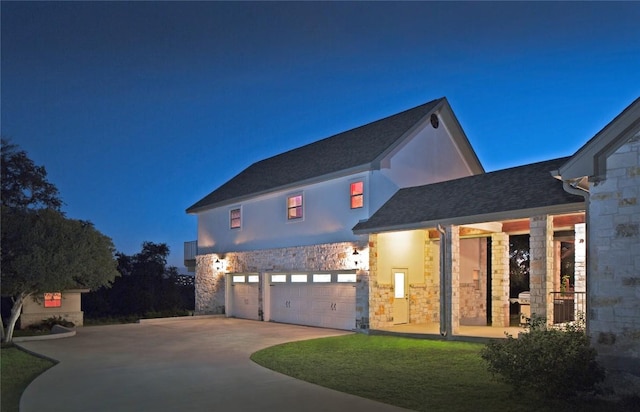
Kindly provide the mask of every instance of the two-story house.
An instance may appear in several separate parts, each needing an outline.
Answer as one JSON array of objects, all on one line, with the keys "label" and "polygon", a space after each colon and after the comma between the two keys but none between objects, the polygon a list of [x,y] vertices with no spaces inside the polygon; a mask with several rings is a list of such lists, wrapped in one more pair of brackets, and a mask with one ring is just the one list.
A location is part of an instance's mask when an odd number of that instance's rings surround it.
[{"label": "two-story house", "polygon": [[254,164],[186,210],[198,216],[198,240],[185,247],[196,273],[196,309],[199,314],[222,313],[236,317],[347,329],[390,330],[451,336],[464,335],[464,327],[490,326],[500,330],[510,325],[509,266],[509,237],[523,234],[529,238],[530,271],[529,290],[520,301],[530,308],[527,313],[546,318],[548,323],[560,323],[583,317],[605,366],[640,376],[640,307],[639,303],[640,237],[640,98],[634,102],[572,156],[485,173],[446,99],[442,98]]},{"label": "two-story house", "polygon": [[355,234],[352,229],[358,222],[367,220],[401,188],[440,182],[483,173],[483,168],[446,99],[441,98],[391,116],[255,163],[187,209],[198,217],[198,238],[195,253],[196,312],[201,314],[226,312],[230,316],[346,329],[367,328],[369,323],[369,235]]}]

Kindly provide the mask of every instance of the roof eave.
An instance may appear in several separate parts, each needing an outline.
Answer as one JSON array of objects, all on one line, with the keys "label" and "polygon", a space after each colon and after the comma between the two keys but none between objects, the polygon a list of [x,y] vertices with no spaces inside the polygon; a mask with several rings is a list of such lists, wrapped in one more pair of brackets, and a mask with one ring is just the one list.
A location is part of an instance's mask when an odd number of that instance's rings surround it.
[{"label": "roof eave", "polygon": [[585,202],[577,202],[558,205],[491,213],[440,219],[394,225],[363,229],[352,229],[355,235],[420,229],[437,227],[439,224],[444,226],[449,225],[457,225],[474,224],[488,222],[519,219],[542,215],[553,215],[580,212],[585,210]]},{"label": "roof eave", "polygon": [[363,172],[371,171],[374,167],[372,163],[368,163],[358,166],[303,180],[261,191],[252,193],[197,207],[191,207],[186,209],[186,214],[197,214],[209,210],[239,203],[258,197],[274,193],[293,189],[323,182]]},{"label": "roof eave", "polygon": [[584,145],[563,165],[559,169],[559,173],[563,180],[570,180],[586,176],[591,177],[603,176],[606,166],[606,158],[616,150],[631,137],[640,131],[640,97],[628,106]]}]

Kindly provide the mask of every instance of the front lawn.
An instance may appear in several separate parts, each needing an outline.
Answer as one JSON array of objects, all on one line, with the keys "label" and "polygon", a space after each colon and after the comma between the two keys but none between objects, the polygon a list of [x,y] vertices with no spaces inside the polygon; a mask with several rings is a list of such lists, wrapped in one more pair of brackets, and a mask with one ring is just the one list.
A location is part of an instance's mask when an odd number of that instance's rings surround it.
[{"label": "front lawn", "polygon": [[479,353],[484,345],[475,343],[451,342],[355,334],[344,336],[289,343],[265,349],[253,354],[251,359],[262,366],[303,380],[351,394],[418,411],[591,411],[612,410],[621,405],[590,401],[550,401],[539,399],[532,393],[513,394],[510,387],[493,379]]},{"label": "front lawn", "polygon": [[13,346],[8,347],[4,347],[0,350],[2,371],[1,382],[1,412],[19,411],[19,404],[21,395],[26,388],[36,377],[55,364],[51,361],[27,353]]}]

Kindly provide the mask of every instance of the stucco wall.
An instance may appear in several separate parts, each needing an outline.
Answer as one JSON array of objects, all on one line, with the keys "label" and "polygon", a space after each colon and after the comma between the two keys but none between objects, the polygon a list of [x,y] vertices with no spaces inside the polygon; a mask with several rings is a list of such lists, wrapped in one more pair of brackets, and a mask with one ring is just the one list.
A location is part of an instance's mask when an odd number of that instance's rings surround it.
[{"label": "stucco wall", "polygon": [[640,134],[637,134],[607,159],[606,179],[591,184],[587,230],[589,239],[587,267],[588,319],[588,331],[603,363],[609,368],[624,370],[640,376]]}]

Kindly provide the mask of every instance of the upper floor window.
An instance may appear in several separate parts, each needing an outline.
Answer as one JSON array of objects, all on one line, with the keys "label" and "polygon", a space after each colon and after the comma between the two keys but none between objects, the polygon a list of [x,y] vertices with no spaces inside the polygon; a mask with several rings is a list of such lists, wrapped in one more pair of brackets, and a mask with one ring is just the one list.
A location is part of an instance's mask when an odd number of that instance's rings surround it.
[{"label": "upper floor window", "polygon": [[303,216],[303,196],[300,194],[287,197],[287,216],[288,220],[297,219],[301,219]]},{"label": "upper floor window", "polygon": [[351,209],[362,208],[364,203],[363,200],[363,181],[357,181],[359,182],[354,182],[350,184],[350,203]]},{"label": "upper floor window", "polygon": [[57,292],[53,293],[44,293],[44,307],[47,308],[56,308],[61,307],[61,294],[60,292]]},{"label": "upper floor window", "polygon": [[235,229],[240,228],[241,226],[241,210],[240,208],[237,208],[230,210],[230,228]]}]

